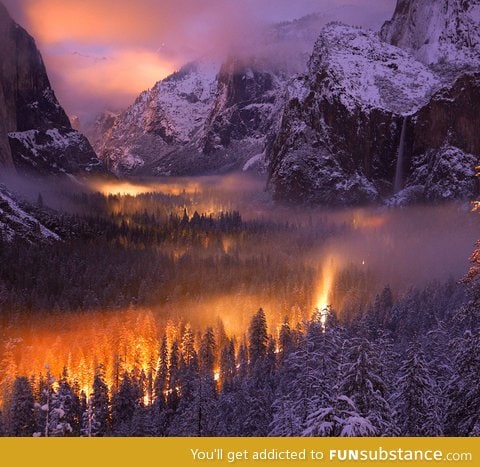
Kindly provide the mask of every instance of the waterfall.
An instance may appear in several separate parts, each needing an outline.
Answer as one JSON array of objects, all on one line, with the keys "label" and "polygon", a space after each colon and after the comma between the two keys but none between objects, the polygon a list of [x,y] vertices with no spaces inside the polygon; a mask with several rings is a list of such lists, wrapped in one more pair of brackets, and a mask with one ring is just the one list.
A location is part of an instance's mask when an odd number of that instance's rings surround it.
[{"label": "waterfall", "polygon": [[403,172],[404,168],[405,142],[407,125],[407,117],[405,116],[403,120],[399,146],[398,150],[396,167],[394,183],[394,193],[397,193],[403,189],[404,176]]}]

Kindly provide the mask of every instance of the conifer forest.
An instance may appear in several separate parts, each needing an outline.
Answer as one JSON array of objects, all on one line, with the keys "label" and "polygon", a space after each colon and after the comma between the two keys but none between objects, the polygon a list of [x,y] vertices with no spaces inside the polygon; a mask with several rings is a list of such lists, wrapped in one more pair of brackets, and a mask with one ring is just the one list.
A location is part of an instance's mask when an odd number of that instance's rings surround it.
[{"label": "conifer forest", "polygon": [[62,194],[44,191],[31,208],[44,225],[64,239],[40,244],[20,238],[0,243],[1,433],[6,436],[475,436],[480,433],[479,260],[473,243],[478,227],[478,216],[469,206],[461,203],[403,209],[363,208],[334,211],[271,205],[253,179],[220,178],[200,179],[195,186],[154,183],[149,193],[135,185],[113,187],[95,184],[90,191]]}]

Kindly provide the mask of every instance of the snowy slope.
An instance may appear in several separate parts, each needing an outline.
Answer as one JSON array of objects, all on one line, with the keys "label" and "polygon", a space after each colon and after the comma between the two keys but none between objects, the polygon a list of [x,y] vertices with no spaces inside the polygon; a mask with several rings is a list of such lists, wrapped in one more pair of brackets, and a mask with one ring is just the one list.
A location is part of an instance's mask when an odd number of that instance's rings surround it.
[{"label": "snowy slope", "polygon": [[104,172],[103,166],[92,149],[86,137],[75,130],[61,127],[41,131],[35,129],[8,133],[10,145],[15,155],[15,164],[17,169],[23,172],[40,174],[44,175],[51,174],[71,174]]},{"label": "snowy slope", "polygon": [[32,242],[44,240],[53,241],[61,240],[56,234],[44,226],[36,219],[25,211],[18,203],[13,196],[4,186],[0,185],[0,236],[3,241],[11,241],[17,236],[27,241]]},{"label": "snowy slope", "polygon": [[[380,108],[389,111],[404,114],[412,113],[428,101],[433,92],[439,88],[440,82],[432,71],[400,49],[381,42],[375,33],[357,28],[340,24],[334,24],[325,28],[315,46],[309,65],[309,76],[315,79],[322,72],[323,86],[323,93],[327,99],[339,97],[342,104],[351,111],[359,106]],[[300,92],[310,88],[308,84]]]},{"label": "snowy slope", "polygon": [[394,14],[391,20],[385,23],[381,31],[382,39],[408,51],[425,64],[451,65],[462,68],[478,67],[480,63],[480,0],[398,0]]},{"label": "snowy slope", "polygon": [[216,88],[216,78],[220,65],[212,62],[196,62],[188,65],[155,85],[152,90],[143,92],[137,99],[134,104],[116,118],[111,128],[96,147],[99,154],[114,172],[121,173],[132,171],[155,160],[176,147],[181,146],[191,141],[201,129],[206,120],[214,100]]}]

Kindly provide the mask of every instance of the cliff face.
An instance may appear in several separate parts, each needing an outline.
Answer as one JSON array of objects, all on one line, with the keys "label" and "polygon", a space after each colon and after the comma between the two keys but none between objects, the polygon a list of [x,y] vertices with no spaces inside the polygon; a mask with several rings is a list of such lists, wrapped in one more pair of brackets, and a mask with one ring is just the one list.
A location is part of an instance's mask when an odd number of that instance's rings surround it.
[{"label": "cliff face", "polygon": [[418,59],[427,64],[434,64],[449,65],[462,68],[468,68],[480,65],[480,0],[398,0],[394,14],[391,20],[386,22],[381,31],[381,36],[383,40],[411,52]]},{"label": "cliff face", "polygon": [[415,113],[422,104],[426,104],[439,82],[430,70],[403,51],[380,41],[374,33],[343,25],[333,24],[323,31],[315,46],[307,73],[298,77],[289,84],[286,104],[282,113],[280,128],[270,149],[270,184],[277,199],[328,204],[354,204],[374,201],[392,192],[396,169],[396,157],[402,131],[404,117]]},{"label": "cliff face", "polygon": [[0,162],[5,166],[14,166],[20,171],[36,173],[61,173],[66,172],[75,173],[85,171],[102,171],[101,165],[86,138],[73,130],[66,114],[59,104],[51,87],[43,61],[32,37],[22,28],[12,20],[4,6],[0,2],[0,64]]}]

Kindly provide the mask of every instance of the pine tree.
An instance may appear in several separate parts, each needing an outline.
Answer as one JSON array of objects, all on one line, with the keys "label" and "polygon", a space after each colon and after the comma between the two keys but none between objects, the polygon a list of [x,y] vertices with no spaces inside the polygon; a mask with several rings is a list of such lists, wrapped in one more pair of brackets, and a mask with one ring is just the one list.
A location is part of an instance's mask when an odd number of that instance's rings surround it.
[{"label": "pine tree", "polygon": [[105,378],[105,372],[104,367],[101,365],[97,367],[94,378],[92,389],[92,393],[88,401],[88,409],[89,411],[86,416],[90,429],[90,436],[100,437],[107,436],[110,431],[110,418],[109,399],[108,388],[104,378]]},{"label": "pine tree", "polygon": [[289,355],[284,361],[280,369],[278,388],[274,405],[275,411],[272,427],[271,435],[288,436],[301,436],[307,429],[309,435],[321,421],[311,415],[317,413],[323,414],[322,410],[332,405],[333,392],[337,383],[340,334],[333,311],[330,310],[325,323],[322,314],[318,310],[307,325],[306,333],[301,333],[299,344],[295,351],[291,351]]},{"label": "pine tree", "polygon": [[199,353],[199,364],[196,363],[196,355],[190,365],[186,367],[182,384],[182,397],[174,420],[170,429],[170,434],[177,436],[211,436],[215,435],[216,427],[216,383],[214,377],[215,350],[216,346],[215,339],[212,328],[208,328],[202,338]]},{"label": "pine tree", "polygon": [[67,419],[66,405],[70,396],[65,393],[65,390],[61,396],[59,392],[52,391],[51,397],[49,405],[48,430],[48,436],[53,437],[63,437],[72,433],[73,429]]},{"label": "pine tree", "polygon": [[293,333],[290,327],[288,316],[286,316],[281,326],[279,334],[279,350],[280,358],[283,359],[287,357],[290,352],[294,347],[294,338]]},{"label": "pine tree", "polygon": [[112,427],[114,435],[131,436],[131,424],[135,411],[140,404],[138,389],[131,377],[127,372],[125,372],[122,379],[119,390],[112,398]]},{"label": "pine tree", "polygon": [[154,429],[154,434],[158,436],[162,436],[166,434],[167,426],[167,407],[165,395],[167,390],[168,378],[168,354],[167,339],[165,335],[163,335],[159,352],[159,357],[154,384],[154,398],[151,412],[152,422]]},{"label": "pine tree", "polygon": [[250,368],[254,368],[258,361],[263,359],[266,355],[268,339],[267,324],[265,314],[261,307],[253,317],[250,323],[249,332],[249,346],[248,351],[250,359]]},{"label": "pine tree", "polygon": [[51,422],[50,418],[51,414],[52,404],[52,399],[54,394],[54,390],[53,385],[55,381],[54,377],[51,375],[49,365],[46,366],[47,372],[45,379],[41,379],[40,390],[40,402],[38,405],[39,410],[39,414],[38,421],[39,419],[38,427],[42,430],[40,434],[46,437],[50,437]]},{"label": "pine tree", "polygon": [[25,377],[17,377],[14,382],[12,395],[9,409],[10,413],[10,426],[8,430],[8,433],[13,436],[31,436],[35,433],[36,424],[34,408],[34,400],[33,391],[29,380]]},{"label": "pine tree", "polygon": [[168,373],[169,373],[168,380],[167,398],[166,399],[167,408],[170,414],[170,418],[174,414],[177,409],[180,397],[180,388],[179,371],[180,359],[178,343],[175,341],[172,345],[170,355]]},{"label": "pine tree", "polygon": [[351,347],[349,351],[348,358],[342,369],[343,376],[339,389],[339,393],[344,395],[352,401],[360,416],[369,421],[374,428],[377,436],[393,434],[392,409],[387,401],[388,395],[386,385],[381,376],[382,372],[382,362],[378,360],[379,351],[365,338],[353,338],[350,343]]},{"label": "pine tree", "polygon": [[223,347],[220,358],[219,381],[224,392],[226,391],[228,392],[233,386],[237,371],[236,367],[235,356],[235,345],[233,339],[230,339],[227,344]]},{"label": "pine tree", "polygon": [[75,390],[70,385],[68,381],[68,373],[67,368],[64,368],[61,378],[59,382],[58,395],[59,401],[65,413],[64,417],[65,429],[64,435],[69,434],[74,436],[79,434],[81,419],[80,399]]},{"label": "pine tree", "polygon": [[446,429],[446,434],[452,436],[472,436],[477,432],[480,421],[480,331],[474,333],[467,329],[462,337],[452,339],[451,349],[454,374],[450,383],[448,414]]},{"label": "pine tree", "polygon": [[441,435],[441,429],[438,425],[439,421],[436,388],[420,345],[415,339],[407,350],[406,356],[401,365],[397,380],[397,388],[392,400],[396,413],[397,426],[403,436],[430,436]]}]

